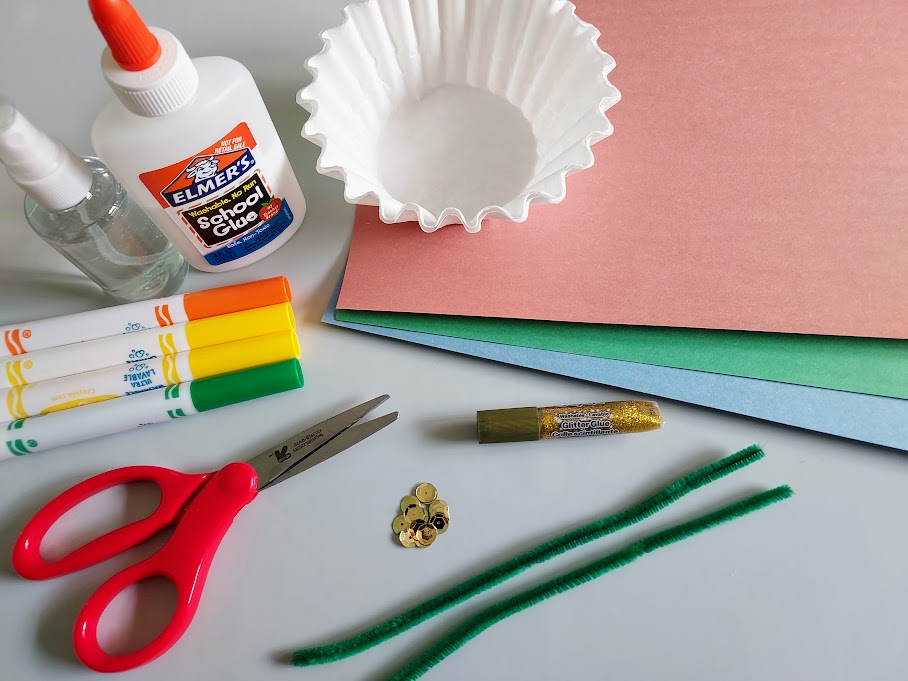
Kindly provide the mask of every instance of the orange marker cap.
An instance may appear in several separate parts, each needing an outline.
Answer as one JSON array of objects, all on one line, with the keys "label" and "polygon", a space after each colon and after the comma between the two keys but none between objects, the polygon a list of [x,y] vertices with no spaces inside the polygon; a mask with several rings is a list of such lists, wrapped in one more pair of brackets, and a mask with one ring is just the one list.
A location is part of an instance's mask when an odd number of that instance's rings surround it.
[{"label": "orange marker cap", "polygon": [[149,68],[157,62],[161,54],[160,44],[131,4],[126,0],[89,0],[89,7],[94,20],[110,48],[112,56],[119,66],[128,71],[141,71]]},{"label": "orange marker cap", "polygon": [[183,304],[188,319],[193,320],[233,313],[267,306],[291,302],[292,296],[289,282],[284,275],[272,278],[185,294]]}]

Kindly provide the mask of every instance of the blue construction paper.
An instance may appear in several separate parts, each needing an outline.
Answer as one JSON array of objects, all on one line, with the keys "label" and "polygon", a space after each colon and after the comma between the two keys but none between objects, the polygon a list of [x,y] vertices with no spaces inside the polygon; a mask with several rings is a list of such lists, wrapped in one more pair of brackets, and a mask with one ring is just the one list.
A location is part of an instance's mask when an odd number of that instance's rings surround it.
[{"label": "blue construction paper", "polygon": [[339,283],[322,319],[325,323],[440,349],[649,394],[815,431],[908,451],[908,400],[854,393],[697,371],[651,365],[428,334],[340,321],[334,317],[340,288]]}]

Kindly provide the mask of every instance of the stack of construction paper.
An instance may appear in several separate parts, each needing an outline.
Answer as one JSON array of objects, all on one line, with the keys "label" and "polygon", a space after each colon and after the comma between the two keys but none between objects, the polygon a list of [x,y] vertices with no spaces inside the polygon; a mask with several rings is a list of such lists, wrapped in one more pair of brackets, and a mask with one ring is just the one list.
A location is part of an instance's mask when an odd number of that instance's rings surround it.
[{"label": "stack of construction paper", "polygon": [[526,224],[488,221],[477,235],[452,226],[428,235],[413,224],[383,225],[373,208],[359,207],[345,277],[324,320],[384,335],[908,450],[908,82],[903,78],[908,57],[908,4],[876,0],[859,3],[784,0],[771,4],[738,0],[716,8],[687,0],[666,4],[654,0],[578,1],[578,15],[602,29],[600,44],[619,64],[610,77],[622,92],[622,101],[609,112],[616,134],[596,147],[596,166],[570,177],[564,204],[534,207]]}]

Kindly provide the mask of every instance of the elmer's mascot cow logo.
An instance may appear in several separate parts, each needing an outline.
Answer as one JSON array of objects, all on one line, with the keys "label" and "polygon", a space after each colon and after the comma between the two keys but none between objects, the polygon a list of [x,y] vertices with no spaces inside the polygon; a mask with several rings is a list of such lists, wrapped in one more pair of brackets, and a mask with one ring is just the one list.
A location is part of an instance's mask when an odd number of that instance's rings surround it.
[{"label": "elmer's mascot cow logo", "polygon": [[218,160],[212,156],[212,157],[200,159],[194,165],[187,168],[186,176],[194,178],[196,182],[212,178],[217,174],[218,168]]},{"label": "elmer's mascot cow logo", "polygon": [[169,184],[160,194],[171,207],[179,208],[204,198],[226,187],[242,176],[256,164],[250,150],[246,147],[227,153],[211,154],[193,158],[180,175]]}]

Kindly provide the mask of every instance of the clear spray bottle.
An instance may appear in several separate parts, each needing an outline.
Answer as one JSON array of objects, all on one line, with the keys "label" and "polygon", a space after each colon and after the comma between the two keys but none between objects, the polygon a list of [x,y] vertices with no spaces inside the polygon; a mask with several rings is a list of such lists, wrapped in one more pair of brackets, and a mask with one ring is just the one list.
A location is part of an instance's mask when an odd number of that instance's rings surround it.
[{"label": "clear spray bottle", "polygon": [[189,267],[181,254],[132,200],[103,163],[94,157],[80,158],[64,145],[36,128],[9,102],[0,97],[0,161],[5,165],[10,176],[26,193],[25,216],[33,230],[118,302],[129,302],[171,295],[180,287]]}]

